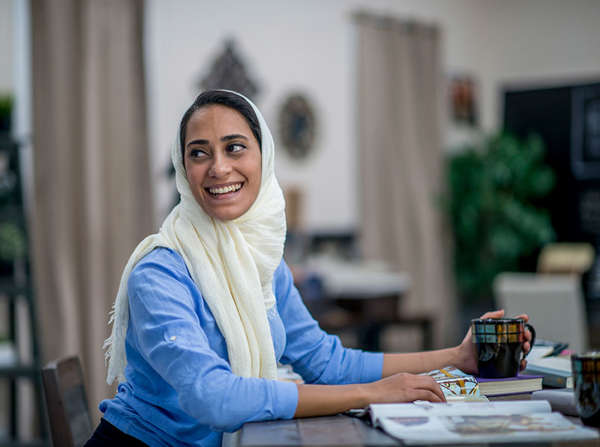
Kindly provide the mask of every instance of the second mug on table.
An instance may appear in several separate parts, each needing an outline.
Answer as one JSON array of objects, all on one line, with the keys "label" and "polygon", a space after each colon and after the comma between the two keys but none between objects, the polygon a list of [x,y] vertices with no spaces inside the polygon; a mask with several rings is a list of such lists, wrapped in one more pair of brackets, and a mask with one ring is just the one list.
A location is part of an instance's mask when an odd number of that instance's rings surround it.
[{"label": "second mug on table", "polygon": [[573,354],[571,357],[574,385],[575,401],[578,412],[584,424],[596,427],[600,427],[600,352],[590,352],[582,354]]},{"label": "second mug on table", "polygon": [[535,329],[522,318],[510,318],[496,319],[489,318],[485,319],[471,319],[472,339],[476,346],[478,361],[479,376],[487,378],[498,378],[513,377],[518,374],[521,361],[527,354],[523,355],[523,344],[526,340],[525,335],[525,328],[529,329],[532,335],[531,347],[535,340]]}]

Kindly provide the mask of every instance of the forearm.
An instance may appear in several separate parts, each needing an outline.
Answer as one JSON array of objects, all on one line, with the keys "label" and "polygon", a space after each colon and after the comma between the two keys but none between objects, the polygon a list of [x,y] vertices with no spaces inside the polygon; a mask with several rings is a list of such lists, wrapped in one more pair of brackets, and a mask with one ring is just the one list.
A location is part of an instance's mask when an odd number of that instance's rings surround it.
[{"label": "forearm", "polygon": [[303,384],[298,386],[298,403],[294,417],[309,417],[336,414],[354,408],[362,408],[367,406],[371,402],[368,396],[367,385],[363,384],[343,385],[307,385]]},{"label": "forearm", "polygon": [[416,374],[433,370],[450,365],[460,368],[463,364],[464,360],[458,347],[437,350],[411,353],[384,354],[382,377],[387,377],[397,373],[404,372]]},{"label": "forearm", "polygon": [[363,408],[373,403],[387,403],[410,402],[417,400],[425,400],[435,402],[443,402],[445,399],[440,387],[431,377],[400,373],[371,383],[351,385],[298,385],[298,401],[294,417],[306,417],[326,415],[339,413],[354,408]]}]

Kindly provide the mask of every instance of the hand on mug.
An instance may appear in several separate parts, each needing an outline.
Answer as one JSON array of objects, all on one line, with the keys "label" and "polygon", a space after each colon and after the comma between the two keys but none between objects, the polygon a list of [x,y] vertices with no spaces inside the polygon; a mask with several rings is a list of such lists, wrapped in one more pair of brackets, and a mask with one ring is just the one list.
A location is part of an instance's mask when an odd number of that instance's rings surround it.
[{"label": "hand on mug", "polygon": [[[478,359],[475,345],[472,341],[472,332],[470,327],[461,344],[458,347],[458,360],[455,366],[467,373],[478,374]],[[525,341],[523,344],[523,353],[525,357],[528,354],[531,348],[532,333],[526,327],[525,332]],[[490,318],[498,319],[504,317],[504,309],[493,311],[491,311],[484,314],[479,318],[483,319]],[[529,317],[525,313],[514,317],[517,318],[523,319],[526,324],[529,320]],[[522,370],[526,368],[527,362],[524,357],[519,368]]]}]

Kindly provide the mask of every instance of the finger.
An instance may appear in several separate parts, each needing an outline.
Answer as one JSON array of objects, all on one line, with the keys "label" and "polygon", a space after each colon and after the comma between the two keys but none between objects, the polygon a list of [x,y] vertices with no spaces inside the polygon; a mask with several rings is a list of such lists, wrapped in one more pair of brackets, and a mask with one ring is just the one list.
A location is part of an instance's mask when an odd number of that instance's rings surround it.
[{"label": "finger", "polygon": [[520,314],[520,315],[513,317],[516,319],[522,319],[526,322],[530,321],[529,320],[529,318],[527,314]]},{"label": "finger", "polygon": [[430,391],[437,395],[441,400],[441,401],[445,401],[445,397],[443,392],[440,386],[432,377],[428,376],[415,376],[417,379],[414,388],[423,389]]},{"label": "finger", "polygon": [[409,398],[411,401],[420,400],[432,402],[445,402],[445,399],[441,398],[436,394],[429,390],[421,389],[414,389],[409,392]]},{"label": "finger", "polygon": [[433,390],[434,394],[439,398],[441,402],[445,402],[446,401],[445,396],[439,384],[436,383],[435,385],[436,385]]},{"label": "finger", "polygon": [[527,366],[527,361],[528,360],[524,359],[521,361],[520,370],[525,370]]},{"label": "finger", "polygon": [[531,346],[529,342],[528,343],[527,341],[523,343],[523,353],[526,354],[530,351]]},{"label": "finger", "polygon": [[502,318],[504,315],[504,310],[502,309],[497,310],[488,312],[487,312],[480,317],[481,319],[492,318]]}]

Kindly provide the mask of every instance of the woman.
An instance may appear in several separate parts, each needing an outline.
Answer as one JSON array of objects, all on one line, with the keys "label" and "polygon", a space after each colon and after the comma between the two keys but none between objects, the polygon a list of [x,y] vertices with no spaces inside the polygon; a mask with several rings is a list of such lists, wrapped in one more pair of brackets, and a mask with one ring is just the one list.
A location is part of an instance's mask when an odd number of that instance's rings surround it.
[{"label": "woman", "polygon": [[[223,431],[232,431],[249,421],[333,414],[377,402],[401,402],[417,400],[445,401],[440,388],[430,377],[412,374],[452,364],[466,371],[476,371],[475,355],[469,333],[458,347],[443,350],[408,354],[369,353],[342,348],[338,338],[323,333],[307,311],[294,285],[290,271],[282,258],[285,231],[284,199],[274,174],[274,143],[270,132],[258,109],[247,99],[230,91],[208,91],[198,96],[181,120],[178,144],[171,153],[181,200],[166,219],[158,233],[143,240],[132,255],[124,271],[113,312],[113,332],[107,342],[109,360],[108,383],[120,378],[117,395],[99,405],[105,416],[88,445],[101,445],[118,442],[143,445],[220,445]],[[277,361],[291,364],[309,384],[298,385],[275,380]],[[502,310],[485,315],[500,318]]]}]

